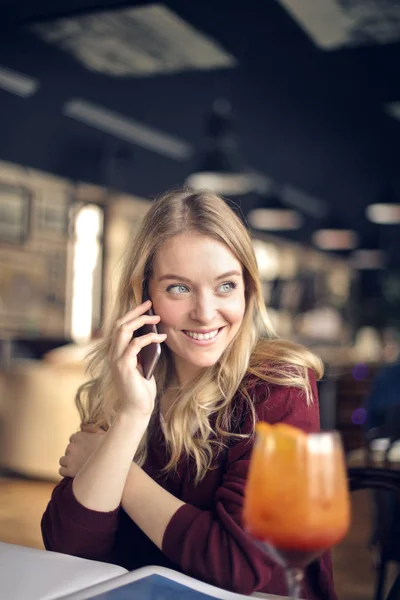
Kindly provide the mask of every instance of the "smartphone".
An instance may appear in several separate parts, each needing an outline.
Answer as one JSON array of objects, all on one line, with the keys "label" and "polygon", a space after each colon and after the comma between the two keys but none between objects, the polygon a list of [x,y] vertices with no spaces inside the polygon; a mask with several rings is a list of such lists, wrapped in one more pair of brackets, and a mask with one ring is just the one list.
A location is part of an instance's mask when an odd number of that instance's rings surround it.
[{"label": "smartphone", "polygon": [[[151,343],[141,349],[138,355],[138,360],[142,367],[144,377],[149,381],[153,375],[154,370],[161,355],[161,345],[158,343]],[[134,332],[134,337],[139,337],[151,333],[159,333],[155,324],[146,324]],[[147,286],[143,285],[143,297],[142,301],[144,302],[149,299],[147,291]],[[151,315],[155,315],[151,307],[146,314]]]}]

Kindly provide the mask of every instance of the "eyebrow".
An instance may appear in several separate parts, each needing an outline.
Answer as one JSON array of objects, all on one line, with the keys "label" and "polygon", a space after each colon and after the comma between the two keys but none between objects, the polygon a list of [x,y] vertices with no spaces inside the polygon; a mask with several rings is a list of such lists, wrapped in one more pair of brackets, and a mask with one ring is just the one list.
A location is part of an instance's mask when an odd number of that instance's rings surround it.
[{"label": "eyebrow", "polygon": [[[166,274],[158,278],[158,281],[171,280],[175,280],[184,281],[190,283],[191,283],[191,280],[183,276],[176,274]],[[234,276],[238,276],[241,277],[242,273],[236,270],[232,270],[222,274],[216,277],[214,280],[215,281]]]}]

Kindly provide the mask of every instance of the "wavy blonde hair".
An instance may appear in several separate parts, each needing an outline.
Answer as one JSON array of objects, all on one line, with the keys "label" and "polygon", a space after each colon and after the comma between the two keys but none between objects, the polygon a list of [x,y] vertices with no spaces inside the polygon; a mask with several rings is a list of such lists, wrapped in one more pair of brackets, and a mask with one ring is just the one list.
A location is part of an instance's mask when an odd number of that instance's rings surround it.
[{"label": "wavy blonde hair", "polygon": [[[221,450],[232,436],[244,437],[234,431],[232,402],[237,392],[241,393],[255,422],[255,408],[251,395],[246,389],[245,375],[250,374],[269,383],[296,387],[303,390],[308,405],[312,400],[307,370],[312,368],[318,379],[323,375],[322,361],[302,346],[277,338],[268,317],[264,302],[255,255],[249,234],[240,219],[223,199],[208,191],[193,191],[185,188],[166,192],[154,201],[126,255],[114,309],[104,327],[102,339],[91,353],[88,370],[92,378],[78,390],[76,401],[83,422],[91,422],[105,429],[109,428],[119,408],[119,404],[107,360],[114,323],[129,310],[141,303],[143,281],[151,277],[154,258],[165,242],[180,234],[190,232],[210,237],[228,247],[242,265],[245,290],[245,311],[241,327],[216,364],[202,371],[189,389],[178,389],[176,399],[167,416],[165,434],[169,455],[166,472],[174,469],[182,455],[193,458],[196,468],[196,481],[201,480],[212,465],[216,445]],[[155,375],[159,399],[168,388],[168,375],[171,371],[171,353],[163,350]],[[134,460],[142,465],[146,458],[149,433],[145,433]]]}]

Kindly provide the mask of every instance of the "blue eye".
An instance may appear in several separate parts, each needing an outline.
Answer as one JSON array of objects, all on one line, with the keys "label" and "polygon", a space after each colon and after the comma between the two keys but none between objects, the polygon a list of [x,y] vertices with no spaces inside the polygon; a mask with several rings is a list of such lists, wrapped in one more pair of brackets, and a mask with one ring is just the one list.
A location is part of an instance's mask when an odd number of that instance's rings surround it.
[{"label": "blue eye", "polygon": [[189,290],[187,286],[180,284],[172,284],[174,285],[170,285],[167,289],[167,291],[172,293],[175,294],[182,294],[188,292]]},{"label": "blue eye", "polygon": [[237,286],[237,284],[233,282],[224,282],[224,283],[220,285],[218,289],[219,289],[220,292],[225,294],[230,292],[234,290]]}]

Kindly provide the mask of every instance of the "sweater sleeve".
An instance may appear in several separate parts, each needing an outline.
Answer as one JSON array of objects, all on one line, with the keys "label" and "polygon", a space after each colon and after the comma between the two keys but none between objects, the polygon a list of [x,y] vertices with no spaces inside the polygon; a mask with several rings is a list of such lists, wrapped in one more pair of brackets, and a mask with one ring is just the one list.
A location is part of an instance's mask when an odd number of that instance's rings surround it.
[{"label": "sweater sleeve", "polygon": [[119,509],[109,512],[101,512],[88,509],[78,502],[73,493],[71,478],[64,478],[54,489],[49,503],[41,521],[41,528],[45,549],[77,556],[84,558],[106,562],[113,562],[112,552],[114,544],[114,539],[117,526]]},{"label": "sweater sleeve", "polygon": [[[216,493],[214,507],[211,511],[204,511],[186,503],[174,514],[165,531],[162,548],[164,553],[187,574],[220,587],[244,594],[251,594],[256,591],[272,591],[284,585],[282,570],[266,556],[265,552],[259,549],[243,528],[241,520],[245,486],[252,447],[252,439],[235,443],[229,450],[223,480]],[[287,388],[280,386],[268,386],[259,382],[256,387],[256,410],[258,419],[272,423],[283,422],[296,426],[307,432],[319,431],[319,412],[315,379],[314,374],[309,375],[314,398],[311,405],[307,407],[304,394],[296,388]],[[247,417],[241,430],[252,431],[251,419]]]}]

